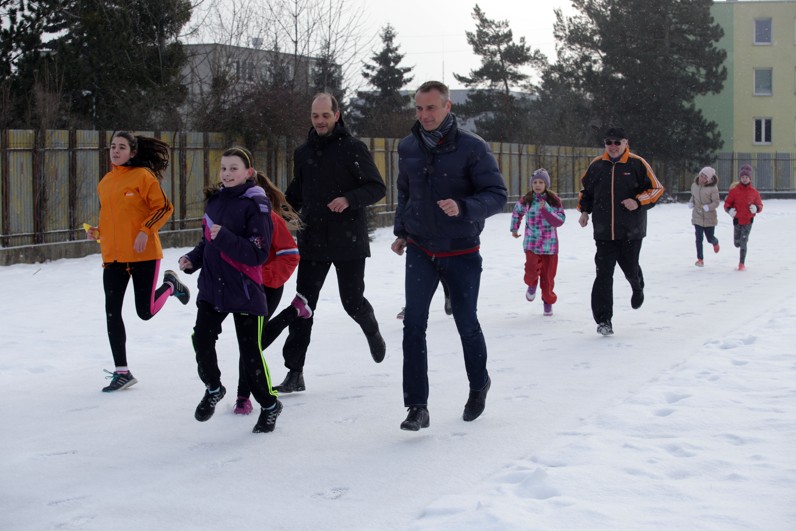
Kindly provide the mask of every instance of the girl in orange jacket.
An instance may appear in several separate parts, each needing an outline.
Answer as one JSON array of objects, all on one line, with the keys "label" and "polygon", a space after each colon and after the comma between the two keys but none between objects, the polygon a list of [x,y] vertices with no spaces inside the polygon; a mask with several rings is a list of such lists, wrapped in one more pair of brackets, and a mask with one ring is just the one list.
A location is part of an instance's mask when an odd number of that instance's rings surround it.
[{"label": "girl in orange jacket", "polygon": [[169,296],[176,296],[184,305],[190,301],[189,291],[179,280],[175,272],[170,270],[164,272],[164,282],[158,287],[160,261],[163,255],[158,233],[172,214],[173,206],[161,187],[162,173],[169,161],[169,146],[160,140],[120,131],[113,134],[110,147],[111,170],[100,181],[97,188],[100,202],[100,226],[87,228],[87,238],[100,241],[103,264],[103,281],[108,334],[115,365],[114,372],[107,371],[112,382],[101,391],[110,392],[125,389],[137,383],[127,365],[126,350],[126,334],[122,316],[122,306],[129,279],[133,280],[136,310],[141,319],[148,320],[160,310]]}]

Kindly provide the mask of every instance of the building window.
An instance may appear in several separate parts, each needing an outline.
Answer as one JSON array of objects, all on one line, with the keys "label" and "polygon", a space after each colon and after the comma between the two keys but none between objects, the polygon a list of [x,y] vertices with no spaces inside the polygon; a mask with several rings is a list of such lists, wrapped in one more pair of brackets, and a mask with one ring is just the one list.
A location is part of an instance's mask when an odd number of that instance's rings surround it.
[{"label": "building window", "polygon": [[760,68],[754,70],[754,95],[759,96],[771,96],[773,91],[773,68]]},{"label": "building window", "polygon": [[772,141],[772,118],[756,118],[754,124],[755,129],[754,134],[754,144],[770,144]]},{"label": "building window", "polygon": [[759,19],[755,19],[755,25],[754,44],[772,44],[772,18],[761,18]]}]

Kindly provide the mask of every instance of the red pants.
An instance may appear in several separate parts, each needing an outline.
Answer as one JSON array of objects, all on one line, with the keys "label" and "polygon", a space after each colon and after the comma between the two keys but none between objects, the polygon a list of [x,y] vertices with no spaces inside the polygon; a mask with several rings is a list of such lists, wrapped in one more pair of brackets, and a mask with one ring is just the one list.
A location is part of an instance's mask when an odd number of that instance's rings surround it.
[{"label": "red pants", "polygon": [[558,255],[538,255],[530,251],[525,251],[526,259],[524,280],[526,285],[530,287],[536,286],[538,282],[542,292],[542,299],[544,303],[553,304],[557,301],[557,296],[553,291],[555,283],[554,279],[557,271]]}]

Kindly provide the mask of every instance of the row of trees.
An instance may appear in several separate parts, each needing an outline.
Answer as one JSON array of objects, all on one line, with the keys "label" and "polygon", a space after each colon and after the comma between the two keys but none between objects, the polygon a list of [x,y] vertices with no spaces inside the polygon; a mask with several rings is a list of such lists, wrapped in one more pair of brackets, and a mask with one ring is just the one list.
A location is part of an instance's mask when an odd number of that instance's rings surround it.
[{"label": "row of trees", "polygon": [[[344,105],[347,123],[361,136],[404,137],[414,119],[408,87],[413,80],[411,67],[405,66],[395,30],[389,25],[381,29],[370,59],[361,64],[357,57],[367,41],[360,13],[343,0],[207,0],[196,6],[189,0],[0,0],[0,127],[71,127],[223,130],[250,143],[279,138],[299,143],[309,127],[305,117],[309,95],[320,90],[332,91]],[[474,119],[480,134],[491,141],[593,146],[608,125],[622,125],[630,132],[633,149],[662,161],[686,160],[694,165],[708,162],[722,143],[715,123],[706,121],[693,102],[697,96],[720,91],[726,78],[725,53],[715,47],[723,32],[710,15],[711,0],[571,0],[577,14],[568,18],[556,10],[557,59],[552,63],[522,37],[515,39],[508,22],[492,20],[477,4],[472,11],[476,29],[465,34],[481,65],[467,73],[454,74],[457,81],[472,89],[467,102],[454,110],[460,116]],[[240,84],[240,65],[217,61],[208,90],[188,95],[183,74],[190,59],[183,44],[187,37],[244,48],[254,42],[271,53],[263,75]],[[365,90],[348,90],[364,83]]]}]

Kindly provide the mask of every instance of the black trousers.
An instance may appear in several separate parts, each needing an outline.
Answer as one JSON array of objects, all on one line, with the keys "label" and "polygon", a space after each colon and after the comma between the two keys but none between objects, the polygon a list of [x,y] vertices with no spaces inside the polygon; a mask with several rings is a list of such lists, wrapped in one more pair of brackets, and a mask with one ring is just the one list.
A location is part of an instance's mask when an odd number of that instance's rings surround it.
[{"label": "black trousers", "polygon": [[374,334],[379,330],[372,306],[364,296],[365,258],[359,259],[333,262],[301,260],[298,267],[296,286],[297,292],[304,296],[313,312],[313,317],[306,319],[294,319],[289,326],[289,334],[283,348],[283,354],[285,365],[289,370],[302,371],[305,363],[307,349],[310,343],[313,322],[320,292],[330,269],[334,266],[337,276],[340,297],[345,311],[358,323],[366,335]]},{"label": "black trousers", "polygon": [[[264,408],[270,407],[276,403],[277,393],[273,390],[269,370],[261,348],[261,336],[264,320],[263,316],[233,313],[239,349],[240,361],[239,366],[256,401]],[[219,368],[216,347],[218,337],[222,331],[222,323],[230,313],[217,311],[205,301],[199,301],[196,322],[192,338],[195,352],[199,377],[209,389],[214,389],[221,385],[221,372]]]},{"label": "black trousers", "polygon": [[[297,315],[296,310],[291,306],[289,306],[275,318],[272,318],[273,313],[279,304],[285,287],[271,288],[264,285],[264,288],[269,315],[264,318],[265,323],[262,329],[261,340],[261,347],[265,351]],[[239,366],[238,397],[243,397],[248,398],[250,395],[250,390],[244,374],[245,370],[243,357],[239,358]]]},{"label": "black trousers", "polygon": [[127,287],[132,277],[133,283],[135,303],[137,315],[143,320],[149,320],[161,309],[165,302],[171,294],[171,287],[165,283],[156,288],[156,284],[159,274],[160,259],[147,261],[123,263],[117,262],[105,263],[103,273],[103,284],[105,295],[105,304],[107,331],[114,362],[116,367],[122,367],[127,366],[126,348],[126,331],[122,316],[122,308]]},{"label": "black trousers", "polygon": [[639,264],[639,257],[642,244],[642,239],[632,240],[595,240],[596,248],[595,259],[596,275],[591,294],[591,306],[595,322],[602,323],[612,320],[613,314],[613,278],[616,264],[619,265],[630,285],[633,290],[642,290],[644,286],[643,274]]}]

